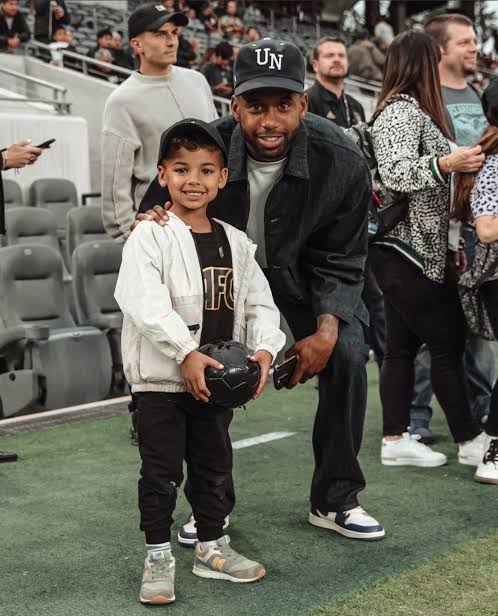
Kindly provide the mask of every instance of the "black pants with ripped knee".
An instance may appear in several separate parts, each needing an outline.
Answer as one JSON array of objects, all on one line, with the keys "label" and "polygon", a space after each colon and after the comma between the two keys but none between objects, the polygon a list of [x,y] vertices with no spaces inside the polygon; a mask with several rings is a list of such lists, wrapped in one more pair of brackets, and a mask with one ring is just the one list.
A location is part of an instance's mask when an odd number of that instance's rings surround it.
[{"label": "black pants with ripped knee", "polygon": [[202,541],[215,540],[222,536],[224,519],[231,506],[227,504],[226,487],[230,480],[232,469],[232,449],[228,430],[233,414],[231,410],[212,407],[194,400],[189,394],[174,394],[158,392],[140,392],[135,395],[138,411],[139,449],[142,461],[141,476],[138,485],[138,499],[141,516],[140,529],[145,531],[146,543],[156,544],[170,541],[177,491],[183,480],[183,463],[185,459],[190,485],[190,501],[196,520],[198,538]]}]

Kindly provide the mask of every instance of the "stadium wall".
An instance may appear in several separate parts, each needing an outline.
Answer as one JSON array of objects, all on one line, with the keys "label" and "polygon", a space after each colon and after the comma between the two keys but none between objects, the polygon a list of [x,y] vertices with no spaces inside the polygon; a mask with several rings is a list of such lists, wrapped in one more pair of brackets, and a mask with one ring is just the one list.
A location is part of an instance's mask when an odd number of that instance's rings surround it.
[{"label": "stadium wall", "polygon": [[59,85],[68,89],[68,99],[71,104],[72,115],[80,116],[86,119],[88,127],[90,164],[90,179],[92,192],[101,192],[101,141],[102,119],[105,102],[116,86],[108,82],[84,75],[71,70],[53,66],[42,61],[26,56],[25,61],[25,74],[42,79]]}]

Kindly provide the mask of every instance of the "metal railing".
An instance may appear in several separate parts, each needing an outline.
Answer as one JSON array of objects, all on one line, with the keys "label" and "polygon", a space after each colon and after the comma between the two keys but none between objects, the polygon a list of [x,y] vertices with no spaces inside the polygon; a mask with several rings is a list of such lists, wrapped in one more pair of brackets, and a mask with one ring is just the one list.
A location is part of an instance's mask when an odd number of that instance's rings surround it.
[{"label": "metal railing", "polygon": [[[132,74],[134,71],[124,68],[83,55],[62,49],[58,49],[56,53],[60,56],[61,67],[80,72],[86,75],[93,76],[98,75],[112,77],[107,80],[111,83],[120,83]],[[370,82],[353,75],[352,77],[345,80],[346,90],[355,89],[361,89],[362,93],[375,100],[380,90],[380,84],[376,82]],[[35,40],[31,40],[26,45],[26,50],[35,56],[45,60],[52,57],[53,48],[48,45]],[[219,96],[214,96],[215,105],[221,116],[229,115],[230,111],[230,100]],[[306,79],[306,87],[310,87],[313,84],[314,80]],[[111,78],[116,76],[116,80]]]},{"label": "metal railing", "polygon": [[[111,69],[112,73],[117,73],[123,77],[122,81],[134,73],[134,71],[101,61],[76,53],[60,49],[58,52],[61,56],[62,67],[72,70],[77,66],[77,71],[86,75],[95,76],[92,72],[92,67],[95,69]],[[39,42],[31,39],[26,45],[27,52],[35,52],[34,57],[39,56],[40,51],[44,52],[44,58],[51,54],[52,48],[48,45]],[[213,96],[215,104],[221,116],[229,115],[230,111],[230,100],[217,96]],[[73,60],[65,63],[65,59]]]},{"label": "metal railing", "polygon": [[[59,85],[47,81],[32,77],[14,70],[0,67],[0,74],[9,77],[13,82],[13,87],[17,96],[13,97],[1,96],[0,100],[5,101],[19,101],[33,103],[44,103],[48,105],[53,106],[56,112],[62,114],[69,114],[71,110],[71,103],[66,100],[67,89]],[[39,88],[44,88],[50,90],[51,96],[47,97],[38,95]],[[17,91],[20,88],[22,92]]]},{"label": "metal railing", "polygon": [[[52,59],[52,52],[54,51],[61,57],[61,67],[69,68],[81,72],[86,75],[95,76],[95,73],[102,75],[114,75],[122,77],[121,82],[133,73],[134,71],[124,68],[83,55],[63,49],[55,49],[48,45],[32,39],[25,46],[28,53],[43,60]],[[65,63],[65,59],[73,60]],[[91,68],[95,68],[95,72],[93,74]]]}]

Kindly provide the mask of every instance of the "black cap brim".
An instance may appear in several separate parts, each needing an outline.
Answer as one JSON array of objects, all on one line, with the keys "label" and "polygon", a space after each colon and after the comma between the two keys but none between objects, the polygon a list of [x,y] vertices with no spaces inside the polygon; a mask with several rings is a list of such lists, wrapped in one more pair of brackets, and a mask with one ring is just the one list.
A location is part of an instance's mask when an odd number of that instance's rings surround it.
[{"label": "black cap brim", "polygon": [[149,31],[157,30],[159,28],[165,23],[170,21],[174,22],[177,26],[188,26],[189,20],[187,16],[180,12],[176,12],[160,18],[154,22],[148,30]]},{"label": "black cap brim", "polygon": [[178,26],[184,27],[188,25],[189,21],[188,17],[182,13],[178,12],[163,15],[149,25],[146,29],[139,32],[130,33],[129,36],[130,39],[143,33],[144,32],[149,32],[158,30],[161,26],[168,22],[174,22]]},{"label": "black cap brim", "polygon": [[225,164],[227,163],[227,154],[225,145],[217,129],[201,121],[193,119],[185,119],[187,120],[182,120],[163,132],[161,137],[158,164],[163,160],[166,147],[168,142],[174,137],[187,135],[190,133],[201,131],[212,141],[218,146],[221,151]]},{"label": "black cap brim", "polygon": [[271,78],[266,77],[250,79],[235,87],[234,95],[240,95],[252,91],[260,89],[280,89],[303,94],[304,92],[304,86],[302,83],[283,77],[276,77],[272,76]]}]

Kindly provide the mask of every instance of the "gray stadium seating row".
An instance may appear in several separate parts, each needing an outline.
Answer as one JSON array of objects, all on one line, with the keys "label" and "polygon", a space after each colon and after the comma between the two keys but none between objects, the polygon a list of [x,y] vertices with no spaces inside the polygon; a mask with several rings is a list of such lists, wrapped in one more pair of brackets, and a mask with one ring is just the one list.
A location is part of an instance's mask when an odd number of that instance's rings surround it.
[{"label": "gray stadium seating row", "polygon": [[111,393],[123,392],[125,388],[119,344],[122,318],[113,295],[121,258],[121,247],[108,239],[103,228],[100,206],[78,207],[76,191],[73,184],[67,181],[39,180],[30,187],[27,201],[31,206],[24,205],[21,188],[8,179],[5,183],[6,207],[7,247],[0,250],[0,417],[31,409],[48,409],[99,400]]},{"label": "gray stadium seating row", "polygon": [[21,187],[13,180],[4,179],[4,189],[8,235],[7,239],[9,244],[31,242],[30,237],[47,237],[41,243],[52,245],[59,242],[67,273],[71,270],[71,255],[74,248],[68,248],[67,242],[73,242],[73,236],[77,229],[82,225],[90,226],[90,230],[84,233],[105,234],[99,214],[94,208],[87,213],[77,213],[79,206],[76,188],[70,180],[55,178],[34,180],[29,189],[27,198],[23,199]]},{"label": "gray stadium seating row", "polygon": [[79,242],[72,255],[72,290],[77,318],[71,314],[65,294],[63,261],[59,252],[48,244],[35,243],[11,245],[0,249],[0,417],[6,417],[25,410],[45,410],[100,400],[112,393],[124,392],[126,388],[119,345],[122,322],[122,316],[114,299],[114,289],[120,265],[122,247],[110,240]]}]

